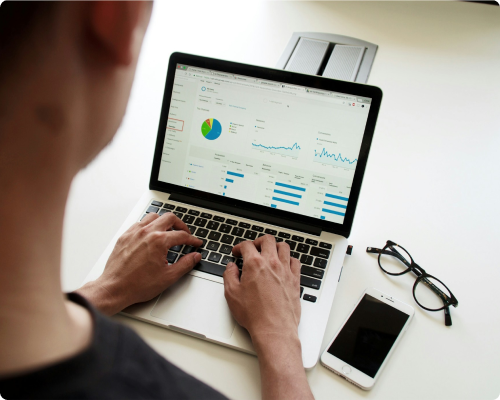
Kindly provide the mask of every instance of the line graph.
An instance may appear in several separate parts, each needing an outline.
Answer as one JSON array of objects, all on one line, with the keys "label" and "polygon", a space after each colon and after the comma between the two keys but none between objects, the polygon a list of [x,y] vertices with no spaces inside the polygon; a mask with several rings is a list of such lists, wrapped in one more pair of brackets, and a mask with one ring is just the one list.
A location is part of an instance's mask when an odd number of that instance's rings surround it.
[{"label": "line graph", "polygon": [[299,157],[299,152],[301,148],[299,144],[296,142],[291,146],[268,146],[261,144],[256,143],[252,143],[252,148],[257,150],[264,151],[277,154],[280,154],[284,156],[289,156],[295,158]]},{"label": "line graph", "polygon": [[315,149],[314,161],[320,163],[343,167],[344,168],[355,169],[358,159],[356,158],[352,160],[346,157],[343,157],[340,151],[338,154],[329,152],[324,148],[319,152]]}]

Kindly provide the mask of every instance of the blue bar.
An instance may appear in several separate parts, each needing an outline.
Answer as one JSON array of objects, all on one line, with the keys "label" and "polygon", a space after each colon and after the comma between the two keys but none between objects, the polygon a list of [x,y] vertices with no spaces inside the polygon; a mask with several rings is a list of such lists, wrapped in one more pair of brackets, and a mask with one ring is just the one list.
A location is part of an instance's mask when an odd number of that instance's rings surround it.
[{"label": "blue bar", "polygon": [[320,219],[325,220],[325,216],[321,216]]},{"label": "blue bar", "polygon": [[274,204],[271,204],[272,209],[273,208],[277,208],[278,207]]},{"label": "blue bar", "polygon": [[227,187],[227,185],[225,185],[224,188],[225,190]]},{"label": "blue bar", "polygon": [[244,176],[244,174],[232,172],[231,171],[227,171],[227,174],[230,175],[243,178]]},{"label": "blue bar", "polygon": [[339,215],[341,216],[345,216],[345,214],[340,212],[335,211],[323,208],[322,210],[323,212],[327,212],[333,214]]},{"label": "blue bar", "polygon": [[273,200],[286,203],[288,204],[297,205],[298,207],[299,203],[299,202],[292,201],[288,200],[275,197],[272,197],[272,201]]},{"label": "blue bar", "polygon": [[328,193],[324,195],[327,197],[341,200],[348,201],[348,198],[343,197],[329,194]]},{"label": "blue bar", "polygon": [[283,191],[275,189],[274,192],[275,193],[276,193],[293,197],[298,198],[302,198],[302,195],[295,194],[288,192]]},{"label": "blue bar", "polygon": [[335,206],[341,208],[346,209],[346,205],[336,204],[338,203],[333,203],[328,201],[324,201],[324,204],[332,206]]},{"label": "blue bar", "polygon": [[274,185],[283,187],[300,191],[305,191],[306,189],[304,188],[290,185],[277,182]]},{"label": "blue bar", "polygon": [[225,181],[231,183],[235,182],[234,181],[233,179],[226,178]]}]

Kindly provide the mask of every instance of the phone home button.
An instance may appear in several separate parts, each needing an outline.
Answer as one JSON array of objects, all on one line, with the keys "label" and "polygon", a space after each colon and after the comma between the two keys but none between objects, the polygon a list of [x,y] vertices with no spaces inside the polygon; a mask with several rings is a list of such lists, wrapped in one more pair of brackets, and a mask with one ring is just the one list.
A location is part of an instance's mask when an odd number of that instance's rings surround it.
[{"label": "phone home button", "polygon": [[347,366],[343,366],[342,369],[342,370],[344,374],[349,374],[351,372],[351,368],[350,367],[346,365]]}]

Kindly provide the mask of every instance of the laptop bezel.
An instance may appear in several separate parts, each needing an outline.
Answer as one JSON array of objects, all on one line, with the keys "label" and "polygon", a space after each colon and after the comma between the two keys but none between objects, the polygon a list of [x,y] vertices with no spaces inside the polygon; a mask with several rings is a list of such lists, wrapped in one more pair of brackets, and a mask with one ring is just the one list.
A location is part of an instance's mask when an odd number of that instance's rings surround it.
[{"label": "laptop bezel", "polygon": [[[377,87],[316,76],[300,74],[292,72],[188,54],[176,52],[170,56],[161,111],[150,179],[150,189],[172,194],[177,194],[214,203],[222,207],[226,206],[232,210],[240,209],[261,214],[265,214],[285,220],[297,222],[347,237],[349,236],[352,226],[371,145],[382,98],[382,91]],[[371,104],[349,197],[344,222],[340,224],[248,202],[201,191],[165,182],[158,179],[171,99],[176,68],[177,64],[185,65],[268,80],[289,84],[371,98]]]}]

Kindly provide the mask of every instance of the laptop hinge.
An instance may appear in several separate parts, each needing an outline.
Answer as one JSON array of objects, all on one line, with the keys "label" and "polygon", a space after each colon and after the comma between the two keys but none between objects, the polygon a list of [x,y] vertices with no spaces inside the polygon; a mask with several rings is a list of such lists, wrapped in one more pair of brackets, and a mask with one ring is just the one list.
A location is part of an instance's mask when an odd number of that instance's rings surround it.
[{"label": "laptop hinge", "polygon": [[275,217],[271,215],[258,212],[237,207],[215,203],[215,202],[197,198],[186,195],[174,193],[170,195],[169,199],[175,201],[189,204],[200,207],[206,208],[217,211],[230,214],[279,226],[292,230],[298,231],[318,236],[320,236],[322,232],[321,228],[314,226],[294,221],[279,217]]}]

